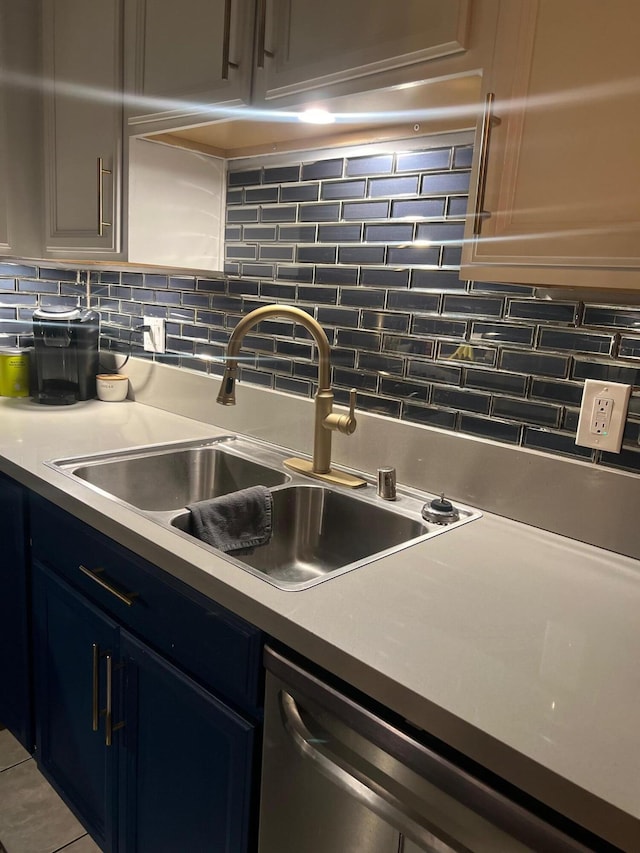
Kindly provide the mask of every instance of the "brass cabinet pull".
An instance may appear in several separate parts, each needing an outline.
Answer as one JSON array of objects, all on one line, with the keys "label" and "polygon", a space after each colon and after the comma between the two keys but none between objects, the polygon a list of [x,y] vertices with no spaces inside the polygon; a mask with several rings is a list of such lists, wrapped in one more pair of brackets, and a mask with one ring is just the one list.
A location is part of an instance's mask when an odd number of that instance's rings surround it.
[{"label": "brass cabinet pull", "polygon": [[237,69],[239,64],[230,60],[231,19],[232,7],[232,0],[226,0],[224,14],[223,37],[222,62],[222,80],[229,80],[229,68]]},{"label": "brass cabinet pull", "polygon": [[107,653],[106,656],[106,697],[105,720],[105,746],[112,746],[112,659],[111,654]]},{"label": "brass cabinet pull", "polygon": [[257,17],[258,23],[257,50],[257,67],[261,69],[265,68],[265,56],[273,58],[274,54],[266,49],[266,26],[267,4],[267,0],[259,0]]},{"label": "brass cabinet pull", "polygon": [[98,569],[91,570],[80,564],[79,568],[81,572],[94,581],[102,588],[110,593],[127,606],[132,606],[138,594],[129,592],[125,593],[119,590],[100,577],[98,574],[104,570]]},{"label": "brass cabinet pull", "polygon": [[92,645],[92,731],[98,731],[99,725],[99,668],[100,650],[98,644],[94,643]]},{"label": "brass cabinet pull", "polygon": [[107,653],[105,656],[106,662],[106,694],[105,721],[105,746],[109,747],[112,746],[112,741],[113,732],[117,731],[123,728],[125,724],[123,721],[113,725],[113,662],[111,654]]},{"label": "brass cabinet pull", "polygon": [[112,659],[111,654],[107,653],[106,656],[106,697],[105,720],[105,746],[112,746]]},{"label": "brass cabinet pull", "polygon": [[479,236],[483,220],[489,217],[490,213],[484,210],[484,200],[485,196],[490,138],[492,126],[499,124],[500,120],[493,115],[493,109],[495,97],[495,93],[487,93],[481,129],[480,148],[476,186],[476,196],[473,227],[473,236]]},{"label": "brass cabinet pull", "polygon": [[98,204],[98,236],[103,236],[104,231],[104,227],[111,227],[112,223],[104,220],[104,195],[103,180],[105,175],[112,175],[112,170],[104,168],[102,157],[97,157],[97,182]]}]

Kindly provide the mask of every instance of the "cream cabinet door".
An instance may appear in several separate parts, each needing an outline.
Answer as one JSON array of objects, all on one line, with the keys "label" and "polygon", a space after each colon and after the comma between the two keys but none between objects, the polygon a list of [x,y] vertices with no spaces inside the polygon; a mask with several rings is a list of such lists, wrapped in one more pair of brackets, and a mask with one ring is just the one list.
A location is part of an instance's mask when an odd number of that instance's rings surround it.
[{"label": "cream cabinet door", "polygon": [[311,89],[330,87],[334,84],[461,52],[466,48],[469,29],[470,0],[398,0],[394,3],[377,0],[324,0],[318,3],[307,0],[257,0],[256,71],[254,98],[258,101],[266,101]]},{"label": "cream cabinet door", "polygon": [[148,122],[159,121],[183,123],[192,115],[197,115],[199,121],[216,119],[219,115],[206,109],[213,104],[239,105],[248,102],[252,67],[254,0],[127,0],[126,21],[127,93],[127,115],[130,126],[143,125],[140,129],[146,131]]},{"label": "cream cabinet door", "polygon": [[75,256],[115,257],[120,250],[122,222],[121,212],[122,160],[122,0],[105,0],[89,3],[84,0],[43,0],[44,20],[45,130],[45,174],[46,222],[45,245],[48,254],[69,256],[71,250]]},{"label": "cream cabinet door", "polygon": [[20,0],[19,3],[0,2],[0,255],[11,255],[21,257],[38,257],[42,251],[42,105],[38,87],[24,85],[24,81],[37,79],[40,72],[40,43],[36,36],[40,28],[40,9],[38,0]]},{"label": "cream cabinet door", "polygon": [[[0,254],[10,254],[11,250],[9,231],[9,207],[10,203],[9,192],[9,145],[7,115],[7,97],[5,84],[0,89]],[[4,7],[0,7],[0,68],[6,68],[8,63],[4,41],[8,30]]]},{"label": "cream cabinet door", "polygon": [[636,0],[520,0],[503,3],[493,72],[485,80],[485,90],[495,92],[494,112],[500,123],[489,121],[484,163],[480,130],[477,137],[474,171],[483,185],[482,170],[486,165],[484,198],[472,198],[470,208],[487,214],[469,218],[460,276],[471,279],[554,285],[612,288],[640,288],[640,84],[639,80],[640,6]]},{"label": "cream cabinet door", "polygon": [[[8,188],[9,174],[7,130],[4,105],[4,92],[0,91],[0,254],[9,254],[11,251],[8,222],[9,198]],[[0,52],[0,64],[2,61],[2,56]]]}]

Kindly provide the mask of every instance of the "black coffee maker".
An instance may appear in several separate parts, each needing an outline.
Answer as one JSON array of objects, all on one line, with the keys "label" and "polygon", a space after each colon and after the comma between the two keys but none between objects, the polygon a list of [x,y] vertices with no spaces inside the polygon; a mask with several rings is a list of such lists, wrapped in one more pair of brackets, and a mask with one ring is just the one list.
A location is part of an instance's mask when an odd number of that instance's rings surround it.
[{"label": "black coffee maker", "polygon": [[96,375],[98,371],[99,316],[95,312],[80,308],[37,308],[33,315],[35,374],[36,380],[34,398],[39,403],[55,405],[67,405],[96,397]]}]

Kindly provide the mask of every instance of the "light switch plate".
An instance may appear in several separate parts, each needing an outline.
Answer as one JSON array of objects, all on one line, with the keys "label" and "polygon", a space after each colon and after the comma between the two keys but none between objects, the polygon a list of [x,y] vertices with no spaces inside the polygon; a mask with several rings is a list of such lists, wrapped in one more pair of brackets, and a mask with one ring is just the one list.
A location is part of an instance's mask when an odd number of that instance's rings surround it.
[{"label": "light switch plate", "polygon": [[592,380],[586,380],[584,387],[576,438],[576,444],[616,453],[620,453],[631,389],[630,385]]}]

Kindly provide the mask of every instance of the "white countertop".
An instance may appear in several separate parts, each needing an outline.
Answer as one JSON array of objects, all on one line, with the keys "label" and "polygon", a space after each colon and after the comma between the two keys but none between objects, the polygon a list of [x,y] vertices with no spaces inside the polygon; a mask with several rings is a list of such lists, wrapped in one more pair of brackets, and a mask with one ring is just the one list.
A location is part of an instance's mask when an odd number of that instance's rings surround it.
[{"label": "white countertop", "polygon": [[117,404],[92,401],[58,409],[4,398],[0,402],[0,469],[223,605],[535,797],[626,850],[640,850],[640,562],[490,514],[404,551],[301,592],[283,592],[45,465],[45,460],[147,444],[221,435],[223,430],[131,401]]}]

